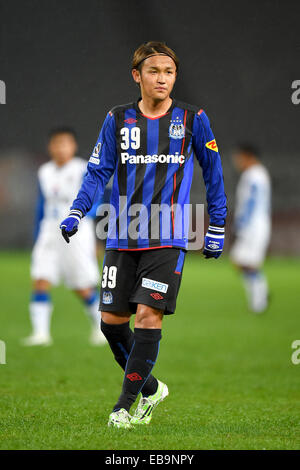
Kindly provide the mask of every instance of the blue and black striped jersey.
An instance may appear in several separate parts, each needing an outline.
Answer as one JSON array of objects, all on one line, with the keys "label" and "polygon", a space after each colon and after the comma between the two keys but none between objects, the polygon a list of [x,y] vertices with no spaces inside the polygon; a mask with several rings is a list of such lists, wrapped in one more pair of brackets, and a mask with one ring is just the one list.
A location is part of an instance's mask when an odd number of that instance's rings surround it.
[{"label": "blue and black striped jersey", "polygon": [[[226,217],[226,196],[224,190],[223,175],[220,155],[207,117],[204,111],[190,105],[173,100],[169,111],[155,119],[143,115],[136,102],[115,107],[107,115],[87,167],[87,172],[80,190],[70,209],[78,209],[85,215],[95,202],[100,200],[106,185],[114,172],[114,178],[110,203],[111,207],[106,249],[147,249],[163,247],[174,247],[187,248],[189,221],[183,207],[189,203],[195,156],[201,166],[207,194],[207,207],[211,224],[224,226]],[[138,214],[138,235],[132,236],[130,227],[137,219]]]}]

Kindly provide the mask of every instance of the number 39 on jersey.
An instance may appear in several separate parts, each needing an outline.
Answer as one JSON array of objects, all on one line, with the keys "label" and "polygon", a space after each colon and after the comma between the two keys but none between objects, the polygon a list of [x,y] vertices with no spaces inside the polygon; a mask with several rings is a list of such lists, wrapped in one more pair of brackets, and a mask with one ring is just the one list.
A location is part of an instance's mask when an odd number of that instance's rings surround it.
[{"label": "number 39 on jersey", "polygon": [[133,150],[136,150],[140,148],[140,128],[138,127],[133,127],[130,129],[126,127],[122,127],[120,131],[120,134],[122,138],[121,144],[121,148],[124,150],[128,150],[130,146]]}]

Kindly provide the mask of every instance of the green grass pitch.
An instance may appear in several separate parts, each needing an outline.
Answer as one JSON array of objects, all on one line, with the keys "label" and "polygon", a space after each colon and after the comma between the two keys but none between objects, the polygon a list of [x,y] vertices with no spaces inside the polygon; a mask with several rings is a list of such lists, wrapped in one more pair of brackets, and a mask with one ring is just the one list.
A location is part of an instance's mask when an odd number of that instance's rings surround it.
[{"label": "green grass pitch", "polygon": [[163,332],[158,362],[153,373],[169,385],[170,396],[157,409],[149,426],[126,431],[107,428],[107,418],[120,391],[122,380],[121,371],[114,362],[108,346],[97,348],[88,345],[89,323],[77,298],[63,287],[53,290],[54,309],[52,327],[54,345],[50,347],[22,348],[19,339],[29,334],[28,301],[30,294],[29,253],[0,253],[1,276],[0,339],[5,341],[7,350],[6,365],[0,365],[0,449],[7,449],[184,449],[300,449],[299,411],[300,383],[300,366],[291,363],[292,342],[300,337],[299,284],[300,259],[272,258],[267,261],[266,268],[273,296],[273,302],[268,312],[261,316],[252,315],[247,310],[240,279],[225,256],[219,260],[205,260],[202,256],[188,254],[175,315],[164,319]]}]

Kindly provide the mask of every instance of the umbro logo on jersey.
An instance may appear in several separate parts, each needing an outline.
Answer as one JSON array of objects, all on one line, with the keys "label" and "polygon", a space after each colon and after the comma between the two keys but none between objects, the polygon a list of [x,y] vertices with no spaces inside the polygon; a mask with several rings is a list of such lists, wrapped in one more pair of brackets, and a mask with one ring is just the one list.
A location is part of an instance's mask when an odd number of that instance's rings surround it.
[{"label": "umbro logo on jersey", "polygon": [[129,118],[123,121],[128,124],[133,124],[137,122],[137,120],[133,118]]},{"label": "umbro logo on jersey", "polygon": [[206,143],[206,147],[216,152],[218,152],[218,149],[215,138],[214,140],[211,141]]},{"label": "umbro logo on jersey", "polygon": [[165,154],[157,155],[131,155],[126,152],[121,152],[121,161],[123,165],[127,162],[131,164],[135,164],[142,163],[140,164],[155,163],[170,163],[183,164],[185,160],[185,156],[181,155],[177,152],[173,155],[163,155]]}]

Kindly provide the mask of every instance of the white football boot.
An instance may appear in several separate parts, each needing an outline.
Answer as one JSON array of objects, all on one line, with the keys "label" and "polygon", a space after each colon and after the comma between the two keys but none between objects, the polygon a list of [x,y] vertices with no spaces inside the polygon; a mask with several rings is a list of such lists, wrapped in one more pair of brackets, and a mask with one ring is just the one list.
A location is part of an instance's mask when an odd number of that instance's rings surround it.
[{"label": "white football boot", "polygon": [[97,326],[93,326],[91,333],[90,340],[90,344],[96,346],[101,346],[106,344],[107,342],[107,341],[98,324]]},{"label": "white football boot", "polygon": [[35,334],[23,339],[21,342],[23,346],[48,346],[52,345],[53,342],[51,336],[49,335],[42,335]]}]

